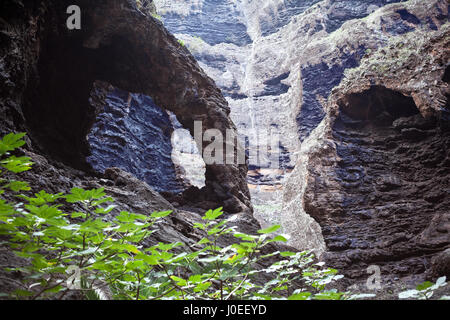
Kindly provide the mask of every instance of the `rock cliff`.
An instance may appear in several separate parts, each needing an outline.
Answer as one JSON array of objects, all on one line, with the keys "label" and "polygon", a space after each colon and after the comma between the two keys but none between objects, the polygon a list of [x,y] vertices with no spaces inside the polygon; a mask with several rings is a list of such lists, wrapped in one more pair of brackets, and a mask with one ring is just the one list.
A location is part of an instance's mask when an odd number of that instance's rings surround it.
[{"label": "rock cliff", "polygon": [[[263,224],[279,222],[291,237],[291,243],[300,249],[313,248],[329,262],[353,278],[365,277],[368,264],[379,264],[387,281],[400,276],[419,274],[432,269],[432,257],[449,246],[449,224],[445,211],[448,195],[448,109],[446,105],[448,98],[448,60],[447,52],[449,7],[447,1],[243,1],[207,1],[168,1],[156,0],[155,4],[163,22],[187,47],[223,91],[230,105],[232,118],[241,134],[252,142],[246,145],[250,158],[248,180],[257,219]],[[268,164],[252,160],[252,155],[266,147],[258,135],[271,127],[281,138],[278,150],[272,149],[281,164],[275,169]]]},{"label": "rock cliff", "polygon": [[[389,44],[366,56],[359,67],[348,71],[345,80],[334,89],[326,107],[327,116],[302,146],[299,163],[287,185],[285,196],[285,212],[287,221],[294,219],[295,212],[304,219],[311,217],[320,225],[322,232],[316,239],[318,249],[325,251],[324,259],[354,278],[365,276],[367,267],[372,264],[381,266],[382,273],[388,277],[411,276],[428,272],[433,268],[431,258],[438,252],[445,250],[450,243],[448,207],[449,193],[448,184],[450,170],[448,148],[450,144],[448,125],[448,84],[445,79],[449,58],[449,24],[434,32],[418,30],[402,37],[391,38]],[[298,238],[300,245],[310,245],[305,239]]]},{"label": "rock cliff", "polygon": [[[173,209],[178,215],[168,220],[154,241],[197,241],[199,236],[192,227],[204,210],[221,206],[230,214],[237,214],[236,224],[245,232],[253,232],[263,225],[279,223],[290,237],[290,244],[298,249],[313,249],[331,266],[337,268],[347,276],[346,285],[367,279],[367,266],[376,265],[381,268],[384,285],[401,277],[416,281],[448,274],[448,249],[450,244],[449,189],[450,167],[449,6],[446,0],[409,1],[367,0],[266,0],[183,0],[146,2],[147,8],[131,0],[59,0],[31,1],[7,0],[0,3],[0,135],[15,131],[28,131],[27,144],[23,152],[35,161],[35,170],[24,174],[23,179],[31,182],[33,191],[64,192],[75,186],[87,188],[102,187],[117,199],[118,209],[140,212]],[[240,134],[248,157],[248,164],[205,165],[200,156],[205,145],[193,147],[194,121],[203,121],[202,133],[211,128]],[[68,30],[66,8],[74,3],[82,8],[82,30]]]},{"label": "rock cliff", "polygon": [[[138,8],[135,1],[118,0],[92,1],[32,1],[26,2],[11,0],[0,3],[0,135],[20,131],[27,132],[27,143],[20,152],[34,160],[33,170],[20,174],[20,179],[30,183],[31,193],[43,190],[54,193],[67,192],[73,187],[102,188],[116,199],[116,209],[150,214],[155,211],[173,210],[175,214],[163,224],[152,241],[172,242],[183,241],[188,245],[202,239],[192,225],[200,220],[206,209],[221,207],[229,214],[236,214],[235,224],[245,232],[256,232],[260,227],[252,215],[246,179],[247,164],[204,165],[203,188],[200,178],[193,177],[201,182],[188,185],[181,177],[180,167],[173,157],[178,145],[171,140],[173,130],[183,128],[186,136],[194,135],[194,121],[202,121],[204,131],[211,129],[235,131],[235,127],[229,116],[229,106],[212,80],[204,73],[190,53],[151,14]],[[81,8],[81,30],[69,30],[66,25],[68,6],[76,4]],[[23,262],[2,246],[0,252],[2,267],[19,265]],[[179,210],[160,194],[170,198],[177,195]],[[0,279],[0,287],[7,292],[10,283]]]},{"label": "rock cliff", "polygon": [[[225,130],[236,131],[235,127],[229,116],[230,111],[226,101],[214,83],[201,69],[193,57],[162,25],[157,19],[139,10],[135,1],[35,1],[25,6],[19,1],[2,2],[2,97],[1,108],[4,115],[1,129],[3,133],[15,129],[30,131],[30,147],[78,169],[89,170],[91,164],[99,171],[111,165],[119,166],[145,180],[157,189],[177,191],[170,160],[165,169],[160,164],[168,160],[170,149],[169,141],[172,129],[164,112],[171,111],[180,123],[194,135],[194,121],[201,121],[203,133],[209,129],[218,129],[225,135]],[[227,211],[234,213],[246,211],[251,213],[248,189],[246,183],[247,166],[234,164],[224,165],[206,165],[206,186],[199,199],[209,199],[211,204],[222,203]],[[126,117],[108,94],[93,93],[95,81],[103,81],[123,91],[141,95],[131,96],[130,106],[140,112]],[[69,30],[66,26],[66,10],[69,5],[78,5],[82,10],[82,30]],[[152,121],[161,123],[163,117],[167,128],[161,127],[148,136],[132,131],[124,134],[121,130],[140,130],[143,121],[148,126],[152,126]],[[157,174],[153,167],[158,167],[167,181],[155,182]],[[139,153],[129,152],[122,148],[124,143],[129,143],[128,148],[140,149]],[[117,153],[120,159],[113,161],[105,154]],[[113,113],[104,104],[115,104]],[[152,151],[149,145],[150,140],[156,140]],[[97,133],[100,126],[104,129],[101,134]],[[141,152],[144,144],[149,150]],[[123,101],[118,104],[123,106],[129,101]]]}]

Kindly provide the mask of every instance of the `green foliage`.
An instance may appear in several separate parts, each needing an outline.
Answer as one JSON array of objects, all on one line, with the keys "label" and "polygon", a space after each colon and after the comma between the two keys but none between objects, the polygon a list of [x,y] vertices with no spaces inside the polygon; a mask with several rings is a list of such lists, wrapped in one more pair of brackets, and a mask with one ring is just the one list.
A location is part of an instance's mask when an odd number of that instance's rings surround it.
[{"label": "green foliage", "polygon": [[[3,179],[0,185],[1,192],[18,198],[17,204],[0,198],[0,236],[8,239],[7,243],[16,255],[29,261],[26,265],[6,269],[10,272],[20,272],[23,276],[19,284],[21,288],[9,294],[9,298],[24,299],[61,299],[73,290],[83,294],[86,299],[150,300],[157,299],[262,299],[266,300],[277,299],[303,300],[318,299],[342,299],[351,298],[348,294],[327,289],[328,285],[341,278],[334,269],[324,268],[322,263],[316,264],[312,252],[271,252],[268,248],[270,243],[288,241],[282,236],[271,236],[280,226],[259,230],[257,235],[243,234],[228,226],[231,220],[222,218],[223,214],[222,208],[207,211],[201,221],[193,226],[205,236],[192,247],[180,242],[172,243],[153,243],[150,238],[159,225],[171,212],[156,212],[146,215],[116,210],[113,198],[107,196],[103,188],[88,190],[74,188],[67,194],[50,194],[44,191],[30,195],[17,195],[18,192],[31,190],[26,182]],[[17,174],[31,168],[31,159],[24,157],[16,158],[8,153],[23,145],[23,134],[5,136],[0,142],[0,165],[5,169]],[[78,211],[67,211],[62,208],[78,208]]]},{"label": "green foliage", "polygon": [[[434,283],[427,281],[418,285],[415,289],[404,291],[398,294],[400,299],[413,299],[428,300],[434,295],[434,291],[439,288],[447,285],[446,280],[446,276],[438,278],[435,284]],[[445,296],[440,299],[446,300],[448,298]]]},{"label": "green foliage", "polygon": [[184,47],[185,47],[185,44],[183,40],[177,39],[179,40],[177,40],[180,45]]},{"label": "green foliage", "polygon": [[156,13],[151,13],[152,17],[160,21],[162,21],[162,17]]}]

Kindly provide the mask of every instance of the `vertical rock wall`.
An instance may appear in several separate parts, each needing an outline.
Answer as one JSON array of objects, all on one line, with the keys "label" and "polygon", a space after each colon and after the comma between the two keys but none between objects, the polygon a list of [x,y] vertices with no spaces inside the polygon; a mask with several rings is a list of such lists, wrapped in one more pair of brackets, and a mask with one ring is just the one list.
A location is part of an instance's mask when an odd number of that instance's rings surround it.
[{"label": "vertical rock wall", "polygon": [[[96,120],[99,105],[92,105],[89,100],[93,89],[93,83],[98,80],[106,82],[121,90],[151,97],[157,106],[173,112],[183,126],[194,135],[194,121],[203,121],[203,130],[218,129],[225,135],[226,130],[237,131],[229,116],[229,106],[212,80],[204,73],[191,55],[151,14],[147,14],[138,8],[136,1],[119,0],[79,1],[49,1],[37,1],[25,6],[19,1],[2,2],[2,12],[5,18],[2,24],[2,34],[5,44],[2,48],[2,62],[3,74],[2,93],[9,98],[4,100],[1,108],[6,111],[3,129],[20,128],[29,132],[33,148],[73,167],[87,171],[91,168],[85,160],[90,151],[86,137]],[[222,204],[229,213],[250,212],[251,208],[246,180],[247,165],[227,164],[223,165],[208,165],[206,169],[206,186],[203,194],[216,206]],[[79,5],[83,15],[81,30],[69,30],[66,26],[68,5]],[[8,79],[12,90],[8,89]],[[161,163],[151,163],[157,166]]]},{"label": "vertical rock wall", "polygon": [[[351,98],[355,107],[348,113],[337,111],[337,118],[330,117],[328,108],[330,95],[348,76],[348,70],[358,67],[362,61],[369,61],[374,52],[382,52],[374,59],[387,60],[384,64],[366,66],[354,86],[374,72],[387,77],[421,67],[404,65],[411,57],[412,49],[406,49],[401,39],[410,37],[418,48],[428,40],[419,35],[440,31],[449,20],[448,1],[353,1],[224,1],[219,8],[213,10],[207,1],[155,1],[162,20],[197,58],[202,68],[215,80],[226,96],[231,108],[231,116],[240,133],[256,143],[247,145],[250,155],[264,147],[258,140],[258,132],[274,128],[282,137],[277,153],[281,164],[276,171],[269,166],[250,162],[248,179],[257,218],[263,223],[282,222],[285,232],[291,235],[291,243],[299,248],[313,248],[331,263],[357,278],[365,274],[365,267],[372,262],[384,263],[384,271],[399,274],[420,273],[427,269],[432,255],[446,246],[448,233],[443,231],[424,246],[414,235],[427,230],[430,219],[444,225],[440,230],[448,229],[440,213],[446,187],[446,156],[447,139],[441,128],[445,127],[445,108],[431,110],[437,99],[446,100],[445,95],[432,93],[424,95],[426,84],[438,81],[435,74],[421,82],[417,79],[412,80],[420,93],[399,89],[401,81],[409,81],[408,75],[392,86],[373,86],[375,79],[364,92]],[[209,15],[211,21],[219,21],[232,13],[239,26],[246,25],[246,32],[232,27],[227,29],[220,23],[213,26],[199,19]],[[447,61],[427,61],[422,72],[441,72]],[[251,43],[224,40],[223,35],[230,31],[242,38],[246,34],[250,36]],[[396,54],[388,59],[384,57],[394,46]],[[437,187],[422,187],[426,181],[433,181]],[[394,65],[396,72],[385,75]],[[430,120],[430,113],[441,120]],[[209,29],[208,37],[201,37]],[[187,4],[180,12],[181,3]]]},{"label": "vertical rock wall", "polygon": [[[450,228],[448,212],[449,186],[449,144],[448,93],[450,89],[444,78],[450,59],[448,47],[449,24],[445,24],[437,31],[418,29],[405,36],[391,39],[389,45],[367,56],[359,67],[349,71],[341,84],[334,89],[326,107],[326,117],[302,145],[298,163],[287,184],[283,210],[287,228],[294,235],[292,240],[297,247],[309,247],[315,242],[316,249],[328,263],[343,271],[350,278],[359,279],[367,277],[366,270],[369,265],[379,265],[385,284],[402,277],[423,281],[424,276],[433,277],[447,274],[437,274],[432,270],[445,270],[445,255],[438,255],[450,246]],[[308,231],[320,225],[321,233],[310,239],[294,234],[290,225],[292,221],[307,221],[312,217],[317,224],[302,227]]]},{"label": "vertical rock wall", "polygon": [[107,168],[118,167],[134,175],[141,180],[144,181],[156,191],[178,193],[184,190],[183,186],[177,175],[176,169],[172,159],[172,147],[171,136],[174,130],[169,116],[166,111],[157,106],[150,97],[140,94],[133,94],[105,84],[95,83],[91,103],[97,104],[97,115],[96,120],[88,135],[88,141],[90,148],[90,156],[86,159],[96,171],[103,173]]},{"label": "vertical rock wall", "polygon": [[[228,100],[231,110],[231,116],[241,135],[248,137],[247,147],[250,158],[250,168],[248,179],[256,215],[263,224],[280,222],[281,201],[286,178],[295,166],[300,145],[325,117],[323,105],[334,87],[342,81],[345,69],[356,67],[368,48],[382,46],[389,36],[414,29],[417,24],[428,23],[429,16],[419,19],[408,12],[383,11],[383,7],[402,1],[373,0],[369,1],[288,1],[278,0],[256,1],[247,0],[223,1],[214,6],[215,1],[198,0],[194,1],[177,0],[171,1],[156,0],[155,4],[164,24],[179,38],[194,55],[203,69],[213,78]],[[258,160],[257,154],[267,151],[264,134],[277,133],[281,142],[267,152],[280,162],[272,167],[270,162],[263,163]],[[370,34],[360,25],[372,20],[374,32]],[[359,18],[360,24],[345,26],[345,22]],[[237,39],[251,39],[251,41],[232,41],[233,36]],[[435,23],[442,23],[442,18]],[[372,14],[371,18],[363,19]],[[401,5],[398,10],[404,9]]]}]

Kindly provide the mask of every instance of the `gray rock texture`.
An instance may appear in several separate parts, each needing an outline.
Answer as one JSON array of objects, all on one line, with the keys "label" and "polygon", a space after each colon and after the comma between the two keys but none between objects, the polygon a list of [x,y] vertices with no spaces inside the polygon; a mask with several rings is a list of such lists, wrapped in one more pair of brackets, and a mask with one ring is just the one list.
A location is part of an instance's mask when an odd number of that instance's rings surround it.
[{"label": "gray rock texture", "polygon": [[[248,180],[257,219],[263,224],[282,223],[285,232],[291,235],[291,243],[300,249],[313,248],[327,260],[353,278],[365,277],[368,264],[380,264],[384,273],[403,275],[408,274],[422,274],[429,267],[431,256],[449,246],[448,224],[444,208],[448,197],[447,157],[448,97],[442,88],[448,88],[446,38],[449,13],[448,2],[440,0],[412,1],[223,1],[219,10],[212,10],[209,1],[154,1],[162,20],[196,57],[200,65],[215,81],[227,97],[231,110],[231,116],[241,135],[248,137],[250,161]],[[255,153],[266,148],[257,135],[271,128],[281,136],[280,145],[270,151],[278,155],[280,165],[275,169],[252,158]],[[237,18],[231,19],[247,26],[246,32],[201,22],[197,16],[210,15],[212,20],[226,19],[225,7]],[[251,39],[251,43],[222,40],[227,31],[241,38],[247,33]],[[175,17],[189,24],[188,28],[176,27]]]},{"label": "gray rock texture", "polygon": [[[156,105],[175,114],[182,125],[194,135],[194,121],[202,121],[203,131],[214,129],[235,132],[236,128],[229,116],[230,110],[227,102],[212,80],[204,73],[190,53],[151,15],[139,10],[136,1],[114,0],[90,2],[91,1],[44,1],[35,5],[24,6],[20,1],[2,2],[3,29],[2,36],[5,44],[2,48],[2,95],[1,110],[5,115],[1,131],[6,132],[15,129],[28,130],[34,148],[78,169],[88,170],[89,166],[85,158],[90,155],[90,147],[86,138],[103,106],[90,104],[90,98],[95,80],[104,81],[124,91],[142,94],[152,98]],[[246,182],[247,164],[213,164],[206,167],[206,189],[202,193],[214,203],[223,205],[228,212],[251,212],[248,188]],[[69,30],[66,26],[67,6],[75,4],[83,8],[83,24],[81,30]],[[163,160],[154,158],[156,167]]]},{"label": "gray rock texture", "polygon": [[450,228],[448,211],[449,191],[449,159],[448,100],[449,86],[445,79],[449,58],[448,42],[449,25],[445,24],[437,31],[417,30],[405,36],[391,39],[390,44],[367,56],[361,62],[361,66],[346,72],[346,77],[339,86],[335,88],[326,105],[326,117],[302,145],[298,163],[287,184],[283,207],[284,221],[293,235],[292,221],[309,221],[312,217],[315,222],[307,224],[307,231],[316,230],[319,224],[321,232],[312,238],[302,235],[293,237],[296,247],[308,247],[315,244],[317,251],[323,252],[323,259],[344,272],[350,278],[367,278],[366,268],[371,265],[379,265],[386,279],[425,274],[432,264],[432,257],[450,245]]},{"label": "gray rock texture", "polygon": [[[168,220],[154,241],[197,241],[199,236],[192,227],[204,210],[221,206],[230,214],[237,214],[236,224],[245,232],[255,232],[261,226],[279,223],[290,237],[290,244],[298,249],[313,249],[325,261],[345,274],[347,283],[366,280],[368,265],[379,265],[385,281],[407,276],[414,280],[446,274],[450,236],[449,218],[450,138],[449,6],[446,0],[409,1],[357,0],[290,1],[284,0],[196,0],[154,1],[157,13],[151,3],[122,0],[60,0],[30,1],[9,0],[0,2],[0,134],[16,131],[28,131],[27,145],[21,152],[33,158],[37,167],[20,178],[31,182],[32,191],[64,192],[75,186],[87,188],[102,187],[116,198],[119,209],[141,212],[174,209],[176,216]],[[193,150],[194,121],[202,121],[204,129],[229,130],[242,136],[249,164],[206,165],[198,158],[205,145]],[[83,9],[82,30],[68,30],[65,25],[68,4],[79,4]],[[172,131],[184,128],[179,142],[172,140]],[[269,145],[267,135],[280,140]]]},{"label": "gray rock texture", "polygon": [[[340,83],[345,69],[357,66],[366,49],[363,43],[358,47],[347,46],[348,34],[344,42],[335,37],[346,21],[365,17],[380,7],[399,1],[290,1],[278,0],[256,1],[247,0],[231,1],[206,1],[172,1],[156,0],[155,4],[165,26],[179,38],[194,55],[202,67],[215,81],[227,98],[231,109],[231,116],[242,136],[246,137],[250,163],[248,179],[257,218],[264,224],[280,222],[280,214],[284,182],[294,167],[300,144],[322,120],[325,115],[322,104],[326,100],[332,89]],[[280,142],[268,148],[265,135],[280,137]],[[389,25],[399,25],[404,21],[399,18],[395,22],[387,21]],[[268,161],[261,161],[266,153],[272,158]],[[241,41],[249,36],[250,41]]]},{"label": "gray rock texture", "polygon": [[185,189],[177,174],[176,168],[172,160],[173,151],[171,138],[173,127],[169,114],[155,104],[151,98],[141,94],[134,94],[109,86],[96,83],[92,94],[91,103],[98,103],[99,112],[95,122],[88,135],[88,141],[91,155],[86,159],[96,171],[103,173],[107,168],[118,167],[134,175],[141,180],[147,182],[155,191],[179,193]]}]

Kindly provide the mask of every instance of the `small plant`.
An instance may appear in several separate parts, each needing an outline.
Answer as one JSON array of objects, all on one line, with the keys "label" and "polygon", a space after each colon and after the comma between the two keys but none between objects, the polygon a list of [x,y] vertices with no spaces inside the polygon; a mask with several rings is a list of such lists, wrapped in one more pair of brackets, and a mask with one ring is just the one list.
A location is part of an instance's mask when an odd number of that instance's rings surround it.
[{"label": "small plant", "polygon": [[179,39],[177,41],[181,46],[185,47],[185,44],[183,40]]},{"label": "small plant", "polygon": [[[316,263],[311,252],[271,252],[266,249],[271,242],[287,242],[282,235],[270,236],[281,227],[276,225],[252,235],[238,232],[234,227],[229,227],[230,219],[222,219],[222,209],[210,210],[193,226],[205,236],[192,247],[181,242],[153,244],[150,237],[163,219],[170,215],[170,211],[153,213],[146,215],[116,210],[114,199],[106,195],[103,188],[88,190],[74,188],[67,194],[51,194],[41,191],[32,195],[24,195],[19,192],[31,191],[27,182],[1,178],[0,183],[0,237],[7,240],[0,245],[8,245],[15,254],[28,262],[21,266],[6,268],[7,272],[21,273],[20,281],[12,280],[18,289],[13,292],[0,293],[14,299],[63,299],[70,292],[79,292],[86,299],[146,300],[167,299],[174,300],[201,299],[229,300],[234,299],[288,299],[292,300],[329,299],[348,299],[353,297],[348,294],[327,289],[328,285],[341,278],[334,269],[324,268],[323,263]],[[8,134],[0,142],[0,165],[2,169],[17,174],[31,169],[32,163],[29,157],[15,157],[10,153],[24,144],[23,134]],[[16,197],[17,202],[13,203],[2,198],[8,193],[8,198]],[[277,262],[268,263],[270,257]],[[5,173],[0,171],[0,178]]]},{"label": "small plant", "polygon": [[[433,295],[435,290],[439,288],[447,285],[446,280],[446,276],[438,278],[435,284],[434,283],[427,281],[423,283],[418,285],[415,289],[404,291],[398,294],[400,299],[413,299],[426,300],[430,299]],[[443,299],[447,299],[444,295]]]}]

